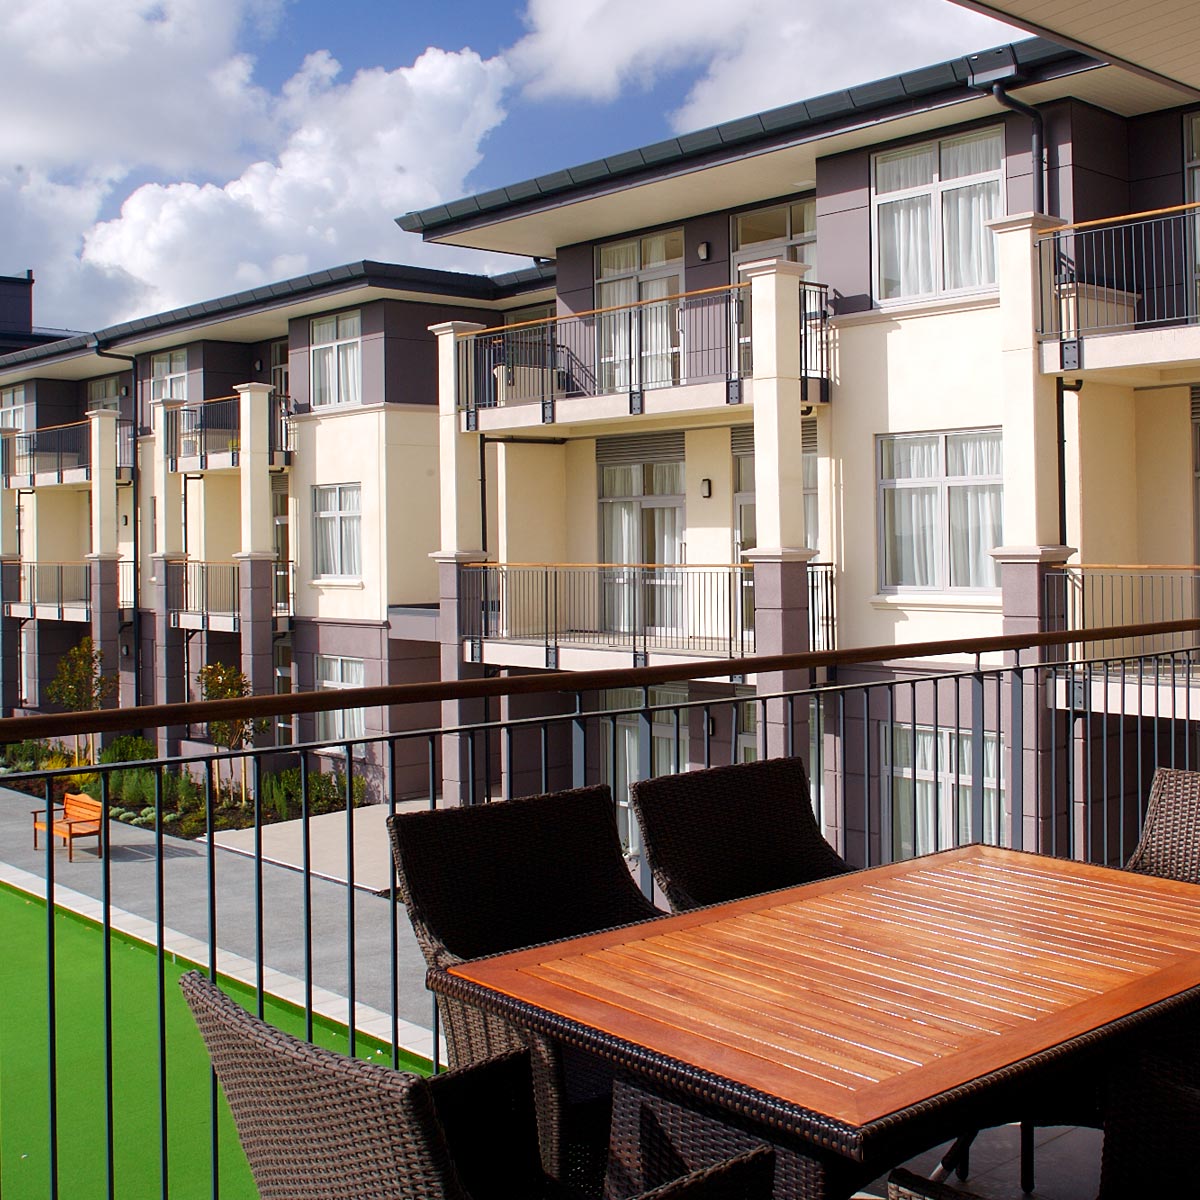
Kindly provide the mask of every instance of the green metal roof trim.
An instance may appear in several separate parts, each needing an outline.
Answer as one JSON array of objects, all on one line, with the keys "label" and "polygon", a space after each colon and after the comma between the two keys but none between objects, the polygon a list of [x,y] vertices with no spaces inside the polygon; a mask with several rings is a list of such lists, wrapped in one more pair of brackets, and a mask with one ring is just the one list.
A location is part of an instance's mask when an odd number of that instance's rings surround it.
[{"label": "green metal roof trim", "polygon": [[[781,146],[828,123],[906,105],[917,112],[935,97],[944,102],[948,94],[969,92],[966,56],[780,107],[591,162],[398,217],[395,222],[406,231],[427,234],[455,227],[469,227],[477,217],[482,224],[508,209],[516,209],[543,198],[563,198],[624,177],[642,176],[648,179],[667,168],[674,169],[693,160],[698,167],[738,157],[752,150]],[[1098,60],[1039,37],[1011,44],[1016,61],[1032,82],[1057,68],[1082,69],[1102,65]]]},{"label": "green metal roof trim", "polygon": [[335,267],[100,329],[92,333],[77,334],[0,356],[0,370],[31,362],[84,352],[96,341],[106,346],[134,337],[217,316],[233,316],[244,310],[254,310],[326,291],[339,291],[354,285],[423,292],[435,296],[492,301],[513,297],[552,283],[556,275],[552,264],[543,264],[490,277],[407,265],[364,261]]}]

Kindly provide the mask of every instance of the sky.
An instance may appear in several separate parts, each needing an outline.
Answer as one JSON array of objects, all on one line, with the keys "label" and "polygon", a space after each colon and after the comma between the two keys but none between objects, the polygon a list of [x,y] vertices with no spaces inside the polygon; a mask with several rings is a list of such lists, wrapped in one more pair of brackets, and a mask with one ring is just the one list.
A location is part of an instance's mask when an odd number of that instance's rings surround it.
[{"label": "sky", "polygon": [[35,324],[82,331],[363,258],[464,270],[502,271],[528,261],[430,245],[394,225],[395,216],[694,129],[1027,36],[944,0],[461,0],[322,0],[0,0],[0,275],[35,271]]}]

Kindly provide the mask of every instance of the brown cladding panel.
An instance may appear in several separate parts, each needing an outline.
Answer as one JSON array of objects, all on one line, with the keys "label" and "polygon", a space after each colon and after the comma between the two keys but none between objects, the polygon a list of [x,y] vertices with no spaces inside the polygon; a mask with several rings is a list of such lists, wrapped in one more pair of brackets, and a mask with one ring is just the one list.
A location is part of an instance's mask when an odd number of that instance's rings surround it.
[{"label": "brown cladding panel", "polygon": [[[724,286],[730,283],[730,217],[725,213],[715,213],[685,223],[684,280],[685,290],[692,291]],[[707,261],[699,259],[699,246],[707,242],[709,250]]]},{"label": "brown cladding panel", "polygon": [[591,243],[580,243],[573,246],[558,248],[556,266],[558,313],[562,315],[589,310],[594,307],[594,255]]},{"label": "brown cladding panel", "polygon": [[198,361],[203,374],[202,392],[198,394],[191,390],[193,383],[189,379],[189,399],[210,399],[234,395],[234,386],[250,381],[253,373],[253,347],[247,344],[209,341],[190,348],[188,364],[190,374]]}]

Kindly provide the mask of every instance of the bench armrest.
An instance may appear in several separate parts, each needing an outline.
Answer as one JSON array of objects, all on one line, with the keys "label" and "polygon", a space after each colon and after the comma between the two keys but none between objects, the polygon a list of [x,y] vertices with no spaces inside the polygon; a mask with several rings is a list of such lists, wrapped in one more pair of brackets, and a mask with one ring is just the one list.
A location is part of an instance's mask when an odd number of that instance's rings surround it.
[{"label": "bench armrest", "polygon": [[65,807],[60,806],[53,806],[49,809],[31,810],[31,815],[36,816],[58,813],[65,815]]}]

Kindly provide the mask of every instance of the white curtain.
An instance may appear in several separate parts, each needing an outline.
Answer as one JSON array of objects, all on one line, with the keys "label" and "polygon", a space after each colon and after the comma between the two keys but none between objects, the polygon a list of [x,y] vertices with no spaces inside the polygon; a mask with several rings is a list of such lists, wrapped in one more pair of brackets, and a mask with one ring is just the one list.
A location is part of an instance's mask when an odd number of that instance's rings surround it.
[{"label": "white curtain", "polygon": [[[635,500],[622,500],[602,504],[602,548],[603,562],[612,564],[637,563],[641,560],[639,528],[640,506]],[[603,590],[603,628],[610,632],[628,633],[633,630],[636,580],[636,571],[615,566],[602,568]],[[606,468],[606,470],[623,470],[632,468]]]},{"label": "white curtain", "polygon": [[676,277],[645,281],[641,286],[641,300],[658,302],[645,304],[640,310],[641,356],[641,384],[647,388],[669,386],[677,381],[679,344],[677,326],[678,301],[668,301],[663,298],[679,293],[679,283]]},{"label": "white curtain", "polygon": [[600,394],[629,390],[631,378],[630,363],[632,310],[627,307],[637,300],[637,285],[634,279],[620,279],[597,285],[597,306],[602,309],[618,309],[600,313],[596,318],[598,373],[598,390]]},{"label": "white curtain", "polygon": [[884,300],[929,294],[934,291],[932,233],[932,204],[929,194],[878,204],[880,295]]},{"label": "white curtain", "polygon": [[315,575],[335,575],[338,561],[338,527],[336,517],[332,511],[336,503],[336,487],[315,487],[314,492],[314,541]]},{"label": "white curtain", "polygon": [[361,550],[361,489],[355,486],[339,488],[342,509],[340,539],[341,549],[341,574],[358,578],[362,573]]},{"label": "white curtain", "polygon": [[684,585],[684,571],[665,569],[679,564],[682,558],[682,508],[672,505],[663,507],[646,507],[642,508],[643,524],[643,552],[648,554],[647,561],[660,568],[650,572],[646,592],[648,611],[646,615],[647,626],[659,630],[674,630],[678,628],[683,599],[680,593]]},{"label": "white curtain", "polygon": [[994,130],[983,136],[973,136],[957,139],[947,139],[941,143],[940,176],[943,181],[1000,170],[1003,148],[1003,133],[999,130]]},{"label": "white curtain", "polygon": [[932,184],[935,177],[937,161],[936,148],[931,144],[911,150],[905,150],[879,155],[876,160],[875,192],[881,194]]},{"label": "white curtain", "polygon": [[342,404],[361,404],[361,367],[360,346],[358,342],[340,344],[337,348],[338,374],[338,401]]},{"label": "white curtain", "polygon": [[598,277],[603,280],[615,276],[631,274],[638,269],[638,242],[634,240],[606,245],[600,248],[598,258]]},{"label": "white curtain", "polygon": [[938,494],[936,488],[887,488],[883,493],[884,552],[884,581],[886,585],[896,587],[935,587],[938,575],[937,568]]},{"label": "white curtain", "polygon": [[950,585],[956,587],[994,588],[998,586],[997,566],[989,551],[1003,543],[1002,435],[998,432],[948,435],[947,440],[947,473],[950,478],[978,479],[982,482],[963,485],[950,484],[949,493],[950,557]]},{"label": "white curtain", "polygon": [[312,354],[312,405],[318,407],[334,403],[334,347],[330,346],[314,347]]},{"label": "white curtain", "polygon": [[999,181],[990,181],[944,191],[942,198],[942,210],[944,257],[944,286],[948,290],[987,286],[996,282],[994,235],[984,224],[1001,213]]}]

